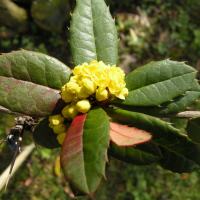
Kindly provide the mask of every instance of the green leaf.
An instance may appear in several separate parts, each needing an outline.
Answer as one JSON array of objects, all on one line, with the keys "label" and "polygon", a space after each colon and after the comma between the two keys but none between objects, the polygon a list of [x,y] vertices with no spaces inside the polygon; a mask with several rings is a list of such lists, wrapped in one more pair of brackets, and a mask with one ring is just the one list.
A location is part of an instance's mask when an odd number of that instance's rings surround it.
[{"label": "green leaf", "polygon": [[71,73],[71,69],[61,62],[54,58],[44,54],[31,51],[22,50],[20,51],[15,51],[10,53],[4,54],[0,56],[0,76],[13,78],[26,81],[35,83],[40,85],[47,86],[54,89],[58,89],[60,90],[62,86],[68,82]]},{"label": "green leaf", "polygon": [[157,161],[161,158],[162,158],[162,155],[159,149],[155,143],[151,141],[148,142],[143,144],[138,145],[135,147],[120,147],[115,144],[112,141],[108,150],[108,154],[113,157],[119,160],[136,165],[148,165]]},{"label": "green leaf", "polygon": [[18,80],[13,78],[9,78],[0,76],[0,105],[14,112],[18,112],[26,115],[33,116],[38,116],[43,117],[48,116],[56,110],[59,105],[61,101],[61,95],[60,95],[58,90],[56,90],[43,86],[34,84],[34,83]]},{"label": "green leaf", "polygon": [[193,161],[200,166],[200,156],[199,158],[200,150],[200,146],[199,146],[190,140],[185,135],[181,134],[179,130],[174,128],[169,124],[157,118],[143,114],[139,113],[121,110],[117,109],[118,110],[110,109],[106,109],[106,111],[109,115],[111,117],[115,119],[124,124],[138,128],[146,131],[152,133],[152,140],[156,143],[166,148],[171,151],[181,155],[187,158],[188,159]]},{"label": "green leaf", "polygon": [[102,176],[105,176],[105,164],[107,160],[107,149],[109,144],[110,134],[109,136],[110,128],[110,124],[107,116],[103,109],[99,108],[95,108],[89,111],[89,113],[77,116],[73,121],[67,132],[64,142],[62,146],[61,159],[61,165],[66,179],[79,191],[85,194],[92,196],[95,191],[100,183]]},{"label": "green leaf", "polygon": [[177,97],[172,100],[174,101],[167,102],[162,104],[158,107],[159,106],[131,106],[120,104],[112,104],[118,107],[122,108],[126,110],[143,113],[146,114],[153,116],[160,116],[162,117],[171,115],[179,112],[185,110],[189,106],[196,101],[200,94],[200,87],[196,79],[195,79],[192,84],[191,88],[183,95]]},{"label": "green leaf", "polygon": [[104,0],[77,0],[76,7],[73,14],[69,31],[70,31],[70,44],[72,55],[73,62],[75,66],[76,66],[85,62],[89,63],[94,60],[102,61],[106,64],[115,65],[117,64],[118,56],[118,41],[117,32],[115,27],[115,23],[110,14],[109,9],[105,4]]},{"label": "green leaf", "polygon": [[125,80],[129,93],[125,100],[115,99],[111,101],[115,103],[134,106],[158,106],[163,103],[168,102],[177,97],[184,94],[191,86],[193,81],[196,74],[196,70],[182,62],[178,62],[167,60],[162,60],[164,61],[153,62],[135,70],[126,76]]},{"label": "green leaf", "polygon": [[183,156],[174,152],[168,150],[168,149],[161,146],[159,146],[160,149],[162,153],[163,157],[157,163],[165,169],[167,169],[173,172],[180,173],[190,173],[199,169],[200,169],[200,166],[196,163],[194,161],[190,160]]},{"label": "green leaf", "polygon": [[73,185],[69,183],[70,188],[75,197],[82,196],[86,195],[85,194],[80,192],[81,191],[77,191],[77,190]]},{"label": "green leaf", "polygon": [[36,127],[33,133],[33,137],[35,141],[38,145],[40,145],[49,149],[52,149],[57,148],[62,146],[58,143],[58,142],[56,138],[58,135],[53,132],[53,129],[48,126],[49,124],[49,122],[48,117],[43,118],[40,122]]},{"label": "green leaf", "polygon": [[196,118],[188,120],[187,126],[186,129],[188,137],[193,141],[200,144],[200,118]]}]

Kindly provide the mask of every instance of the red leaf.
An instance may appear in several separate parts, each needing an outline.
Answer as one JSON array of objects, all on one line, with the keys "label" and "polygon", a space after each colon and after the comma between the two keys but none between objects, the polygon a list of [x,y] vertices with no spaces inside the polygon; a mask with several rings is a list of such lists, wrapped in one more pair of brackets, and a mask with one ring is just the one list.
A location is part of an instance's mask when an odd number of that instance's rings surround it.
[{"label": "red leaf", "polygon": [[129,127],[126,125],[121,125],[116,123],[110,122],[110,127],[111,127],[110,131],[110,135],[111,141],[115,143],[119,146],[131,146],[147,142],[151,140],[151,134],[143,130],[138,129],[134,127]]},{"label": "red leaf", "polygon": [[[64,141],[62,146],[61,157],[61,164],[63,169],[66,168],[67,164],[68,163],[72,162],[78,164],[75,166],[79,165],[82,160],[81,158],[83,157],[81,149],[83,148],[82,140],[83,128],[84,124],[87,114],[81,114],[83,115],[76,116],[76,118],[72,121],[71,125],[68,130]],[[69,176],[68,178],[66,174],[65,175],[66,179],[69,180]],[[69,169],[67,170],[71,170],[73,169]],[[65,173],[65,170],[64,172]]]}]

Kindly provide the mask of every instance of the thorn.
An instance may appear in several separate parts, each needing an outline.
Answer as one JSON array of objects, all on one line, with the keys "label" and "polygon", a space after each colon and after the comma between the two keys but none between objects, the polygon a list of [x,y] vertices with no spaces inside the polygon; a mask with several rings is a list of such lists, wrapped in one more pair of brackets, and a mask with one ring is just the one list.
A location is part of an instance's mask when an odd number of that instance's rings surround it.
[{"label": "thorn", "polygon": [[107,181],[106,175],[104,173],[103,176],[106,181]]},{"label": "thorn", "polygon": [[158,105],[158,107],[163,107],[160,105]]},{"label": "thorn", "polygon": [[70,16],[72,16],[72,13],[70,11]]},{"label": "thorn", "polygon": [[172,99],[169,101],[173,102],[175,100]]},{"label": "thorn", "polygon": [[171,57],[169,58],[166,59],[169,60],[173,58]]}]

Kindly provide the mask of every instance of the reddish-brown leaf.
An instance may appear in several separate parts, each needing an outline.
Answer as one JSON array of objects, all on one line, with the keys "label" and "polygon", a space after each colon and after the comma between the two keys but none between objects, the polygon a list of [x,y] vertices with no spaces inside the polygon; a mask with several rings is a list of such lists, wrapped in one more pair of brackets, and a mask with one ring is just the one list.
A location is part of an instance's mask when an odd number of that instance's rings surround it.
[{"label": "reddish-brown leaf", "polygon": [[149,133],[143,130],[138,129],[134,127],[129,127],[126,125],[121,125],[116,123],[110,122],[110,127],[111,127],[110,131],[110,135],[111,141],[115,143],[119,146],[131,146],[147,142],[151,140],[152,135]]}]

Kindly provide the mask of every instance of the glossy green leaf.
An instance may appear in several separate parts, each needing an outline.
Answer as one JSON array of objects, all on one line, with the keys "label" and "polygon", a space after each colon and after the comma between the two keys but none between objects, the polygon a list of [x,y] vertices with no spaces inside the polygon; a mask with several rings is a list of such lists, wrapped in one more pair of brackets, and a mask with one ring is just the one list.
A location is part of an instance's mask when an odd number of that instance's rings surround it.
[{"label": "glossy green leaf", "polygon": [[152,163],[157,162],[161,157],[162,159],[162,155],[160,151],[160,150],[154,142],[150,141],[149,142],[142,144],[140,144],[135,147],[120,147],[115,144],[112,141],[108,150],[108,154],[113,157],[119,160],[129,163],[137,165],[148,165]]},{"label": "glossy green leaf", "polygon": [[18,80],[13,78],[9,78],[0,76],[0,105],[12,111],[13,112],[18,112],[26,115],[33,116],[38,116],[43,117],[48,116],[56,110],[59,105],[61,101],[61,95],[60,95],[58,90],[56,90],[43,86],[35,84],[30,82]]},{"label": "glossy green leaf", "polygon": [[115,23],[110,14],[109,9],[105,4],[104,0],[77,0],[76,7],[73,14],[69,31],[70,31],[70,44],[72,55],[73,62],[75,66],[76,66],[85,62],[89,63],[94,60],[102,61],[106,64],[114,65],[117,64],[118,56],[118,41],[117,32],[115,27]]},{"label": "glossy green leaf", "polygon": [[0,56],[0,76],[5,77],[9,77],[17,79],[35,83],[40,85],[47,86],[54,89],[58,89],[60,90],[62,86],[68,82],[71,73],[71,69],[61,62],[54,58],[44,54],[31,51],[22,50],[20,51],[15,51],[10,53],[4,54]]},{"label": "glossy green leaf", "polygon": [[66,179],[79,191],[85,194],[92,196],[95,191],[100,183],[102,178],[105,174],[105,166],[107,159],[107,150],[109,143],[110,135],[109,137],[110,128],[110,124],[108,118],[106,114],[102,108],[95,108],[89,111],[89,113],[77,116],[73,121],[67,132],[64,142],[62,146],[61,159],[61,165]]},{"label": "glossy green leaf", "polygon": [[168,102],[164,103],[159,106],[131,106],[120,104],[112,104],[118,107],[122,108],[126,110],[143,113],[146,114],[153,116],[160,116],[162,117],[171,115],[179,112],[185,110],[189,106],[196,101],[200,94],[200,87],[197,80],[195,79],[192,84],[191,88],[183,95],[177,97],[173,99],[173,101]]},{"label": "glossy green leaf", "polygon": [[196,74],[196,70],[182,62],[178,62],[167,60],[162,60],[164,61],[153,62],[135,70],[126,76],[125,80],[129,93],[125,100],[115,99],[111,101],[115,103],[134,106],[158,106],[163,103],[168,102],[176,97],[184,94],[191,86],[193,81]]},{"label": "glossy green leaf", "polygon": [[139,113],[121,110],[117,109],[118,110],[110,109],[106,109],[106,111],[109,115],[111,117],[115,119],[124,124],[138,128],[146,131],[150,133],[152,133],[152,140],[156,143],[168,149],[169,150],[181,155],[187,158],[188,159],[193,161],[200,166],[200,156],[199,158],[200,150],[200,146],[188,139],[185,135],[181,134],[179,130],[174,128],[169,124],[157,118],[143,114]]},{"label": "glossy green leaf", "polygon": [[34,130],[33,135],[33,137],[35,141],[37,144],[49,149],[52,149],[57,148],[62,146],[58,143],[58,142],[56,138],[58,135],[53,132],[53,129],[48,126],[49,125],[49,121],[47,116],[46,118],[42,119],[39,123]]},{"label": "glossy green leaf", "polygon": [[188,137],[193,141],[197,143],[200,143],[200,118],[196,118],[188,120],[187,126],[186,129]]},{"label": "glossy green leaf", "polygon": [[161,146],[159,146],[159,147],[161,151],[163,156],[157,163],[165,169],[167,169],[173,172],[180,173],[190,173],[199,169],[200,169],[200,167],[198,164],[191,160],[179,154],[172,151],[169,151],[168,149]]},{"label": "glossy green leaf", "polygon": [[75,197],[82,196],[86,195],[85,194],[77,190],[73,185],[69,183],[70,188]]}]

